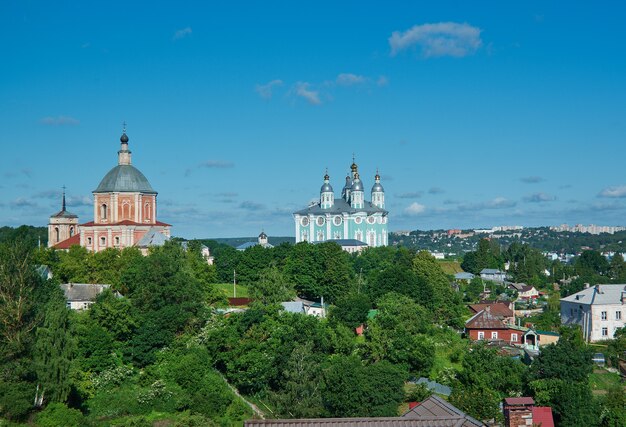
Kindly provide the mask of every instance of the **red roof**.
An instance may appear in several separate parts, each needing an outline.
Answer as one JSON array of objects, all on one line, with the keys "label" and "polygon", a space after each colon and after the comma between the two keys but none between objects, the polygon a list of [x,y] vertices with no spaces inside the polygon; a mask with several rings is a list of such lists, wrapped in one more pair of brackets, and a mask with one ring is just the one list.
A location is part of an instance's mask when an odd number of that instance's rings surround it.
[{"label": "red roof", "polygon": [[554,427],[553,415],[552,412],[551,407],[533,407],[532,411],[533,419],[533,424],[542,427]]},{"label": "red roof", "polygon": [[488,307],[489,307],[492,315],[499,317],[513,317],[514,315],[513,311],[504,303],[499,302],[497,303],[482,303],[470,305],[469,308],[476,313],[481,311]]},{"label": "red roof", "polygon": [[154,226],[152,225],[161,226],[170,226],[172,225],[157,220],[154,224],[148,223],[140,223],[129,220],[125,220],[115,223],[110,223],[96,224],[93,220],[80,225],[83,226],[103,226],[114,225],[112,226],[121,225],[125,225],[146,226]]},{"label": "red roof", "polygon": [[506,398],[504,399],[506,404],[511,405],[534,405],[534,401],[532,397],[509,397],[511,398]]},{"label": "red roof", "polygon": [[495,316],[491,314],[488,307],[475,315],[466,322],[465,327],[469,329],[508,329],[508,326],[504,324],[500,316]]},{"label": "red roof", "polygon": [[80,245],[80,233],[60,242],[53,246],[54,248],[59,249],[69,249],[71,246],[76,245]]}]

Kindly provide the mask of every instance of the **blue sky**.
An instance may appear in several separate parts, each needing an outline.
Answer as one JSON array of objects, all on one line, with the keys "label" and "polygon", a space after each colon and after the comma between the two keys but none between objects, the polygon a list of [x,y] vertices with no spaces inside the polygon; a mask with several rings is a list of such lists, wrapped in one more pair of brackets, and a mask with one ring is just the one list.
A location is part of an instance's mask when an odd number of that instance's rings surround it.
[{"label": "blue sky", "polygon": [[43,224],[59,208],[61,185],[67,186],[69,208],[85,221],[92,219],[91,192],[116,161],[122,122],[127,121],[133,161],[159,193],[159,219],[174,224],[173,234],[190,237],[251,236],[264,229],[270,236],[293,234],[292,212],[317,197],[326,166],[338,194],[354,153],[367,189],[379,167],[390,213],[390,229],[464,228],[508,224],[533,226],[567,223],[626,224],[626,7],[620,2],[369,2],[365,1],[257,2],[157,2],[5,1],[0,3],[0,128],[0,225]]}]

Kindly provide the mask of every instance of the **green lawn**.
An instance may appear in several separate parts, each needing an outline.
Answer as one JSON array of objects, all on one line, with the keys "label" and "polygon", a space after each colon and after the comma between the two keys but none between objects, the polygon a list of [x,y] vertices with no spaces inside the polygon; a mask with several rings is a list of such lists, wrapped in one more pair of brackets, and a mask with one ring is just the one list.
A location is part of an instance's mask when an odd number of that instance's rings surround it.
[{"label": "green lawn", "polygon": [[622,384],[621,382],[619,374],[609,372],[604,369],[600,369],[596,368],[590,376],[590,383],[592,390],[593,394],[598,395],[606,394],[609,389],[613,386]]},{"label": "green lawn", "polygon": [[[233,283],[222,283],[220,284],[216,284],[217,288],[222,290],[226,294],[228,298],[234,297],[233,292]],[[247,287],[242,285],[236,285],[236,297],[247,297],[249,296]]]}]

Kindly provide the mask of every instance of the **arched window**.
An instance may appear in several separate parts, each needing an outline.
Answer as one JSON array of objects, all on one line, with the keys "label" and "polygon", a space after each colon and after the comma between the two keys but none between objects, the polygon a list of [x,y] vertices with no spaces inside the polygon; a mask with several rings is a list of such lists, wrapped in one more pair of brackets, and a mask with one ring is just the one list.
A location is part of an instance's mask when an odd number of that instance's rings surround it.
[{"label": "arched window", "polygon": [[124,201],[122,205],[122,215],[123,219],[130,219],[130,204],[128,201]]},{"label": "arched window", "polygon": [[150,216],[151,212],[150,205],[151,204],[147,203],[144,206],[144,219],[146,220],[150,220]]},{"label": "arched window", "polygon": [[69,232],[70,237],[72,237],[74,234],[74,227],[70,227]]},{"label": "arched window", "polygon": [[105,237],[101,237],[100,240],[100,244],[101,246],[105,246],[106,244],[106,239]]},{"label": "arched window", "polygon": [[58,226],[57,228],[56,226],[54,230],[55,234],[55,241],[58,242],[59,242],[60,238],[60,234]]},{"label": "arched window", "polygon": [[120,240],[119,236],[116,236],[115,239],[115,246],[119,246],[120,242]]},{"label": "arched window", "polygon": [[100,214],[101,220],[106,220],[107,218],[107,206],[106,204],[102,204],[100,208]]}]

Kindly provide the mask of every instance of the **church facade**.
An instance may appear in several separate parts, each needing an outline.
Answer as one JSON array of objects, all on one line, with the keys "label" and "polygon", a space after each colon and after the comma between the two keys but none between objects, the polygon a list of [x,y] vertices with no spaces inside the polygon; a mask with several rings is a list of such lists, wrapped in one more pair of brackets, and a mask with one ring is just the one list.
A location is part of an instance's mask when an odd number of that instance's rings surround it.
[{"label": "church facade", "polygon": [[120,140],[121,146],[118,152],[118,164],[107,173],[93,192],[93,220],[82,224],[78,224],[78,217],[66,211],[65,194],[63,194],[62,210],[50,217],[48,228],[48,246],[60,249],[68,249],[73,245],[79,245],[95,252],[110,248],[122,248],[134,246],[148,233],[159,233],[169,239],[171,225],[157,221],[157,194],[143,174],[131,164],[131,152],[128,146],[129,139],[124,130]]},{"label": "church facade", "polygon": [[364,243],[371,247],[384,246],[388,245],[388,212],[385,208],[385,193],[380,181],[380,176],[376,172],[375,181],[370,193],[371,201],[365,200],[364,185],[360,178],[357,165],[353,162],[351,166],[351,173],[346,176],[345,184],[341,193],[341,198],[336,198],[327,173],[320,191],[320,197],[318,202],[312,204],[306,208],[293,213],[295,225],[295,235],[296,243],[304,241],[313,243],[331,240],[339,240],[354,239]]}]

